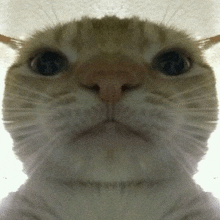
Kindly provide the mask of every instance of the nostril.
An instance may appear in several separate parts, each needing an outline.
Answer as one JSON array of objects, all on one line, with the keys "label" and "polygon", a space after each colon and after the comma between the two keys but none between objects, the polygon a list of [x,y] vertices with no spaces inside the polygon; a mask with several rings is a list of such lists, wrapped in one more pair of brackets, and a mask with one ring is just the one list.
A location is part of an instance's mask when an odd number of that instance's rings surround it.
[{"label": "nostril", "polygon": [[[124,92],[133,90],[140,86],[139,84],[135,85],[129,84],[125,84],[121,86],[121,92]],[[88,85],[81,84],[81,86],[87,89],[95,92],[99,92],[100,90],[100,86],[98,84]]]},{"label": "nostril", "polygon": [[121,91],[123,92],[132,90],[137,88],[138,87],[139,87],[138,83],[137,85],[127,84],[125,84],[121,86]]},{"label": "nostril", "polygon": [[100,91],[100,87],[96,84],[92,85],[86,85],[82,84],[81,86],[92,91],[99,92]]},{"label": "nostril", "polygon": [[92,86],[90,86],[90,88],[91,90],[99,92],[100,91],[100,87],[96,84]]}]

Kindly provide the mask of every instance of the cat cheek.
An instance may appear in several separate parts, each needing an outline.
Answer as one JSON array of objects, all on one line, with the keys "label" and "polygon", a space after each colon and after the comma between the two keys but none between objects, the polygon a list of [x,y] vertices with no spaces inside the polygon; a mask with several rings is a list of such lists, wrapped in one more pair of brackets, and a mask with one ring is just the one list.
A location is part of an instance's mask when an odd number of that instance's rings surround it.
[{"label": "cat cheek", "polygon": [[73,95],[70,93],[61,98],[58,98],[51,102],[46,105],[46,109],[49,114],[42,116],[42,128],[47,131],[49,136],[53,136],[53,134],[57,134],[68,136],[72,138],[73,137],[92,126],[102,122],[102,121],[106,120],[107,110],[104,104],[99,102],[95,96],[91,94],[81,91]]}]

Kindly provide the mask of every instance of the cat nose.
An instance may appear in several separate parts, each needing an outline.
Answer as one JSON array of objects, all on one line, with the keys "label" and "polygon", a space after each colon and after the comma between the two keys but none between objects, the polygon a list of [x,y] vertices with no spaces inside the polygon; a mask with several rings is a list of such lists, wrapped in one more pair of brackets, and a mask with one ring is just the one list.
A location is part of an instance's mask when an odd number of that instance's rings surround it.
[{"label": "cat nose", "polygon": [[144,76],[146,71],[146,67],[140,63],[136,63],[130,59],[126,58],[119,58],[111,60],[99,57],[80,65],[76,68],[76,72],[78,77],[80,86],[89,90],[96,92],[101,100],[108,104],[113,104],[119,101],[123,96],[126,92],[137,89],[143,84],[144,80]]}]

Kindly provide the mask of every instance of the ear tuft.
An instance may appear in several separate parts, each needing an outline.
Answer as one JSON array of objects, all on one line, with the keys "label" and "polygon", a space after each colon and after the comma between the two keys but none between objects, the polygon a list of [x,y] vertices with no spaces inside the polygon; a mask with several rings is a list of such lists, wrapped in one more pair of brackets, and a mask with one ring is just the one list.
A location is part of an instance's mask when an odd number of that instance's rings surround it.
[{"label": "ear tuft", "polygon": [[212,37],[203,39],[198,41],[200,47],[205,50],[208,49],[217,44],[220,43],[220,35],[219,35]]},{"label": "ear tuft", "polygon": [[11,48],[15,50],[17,50],[22,46],[23,42],[22,40],[17,39],[8,37],[0,34],[0,42],[1,42],[7,45]]}]

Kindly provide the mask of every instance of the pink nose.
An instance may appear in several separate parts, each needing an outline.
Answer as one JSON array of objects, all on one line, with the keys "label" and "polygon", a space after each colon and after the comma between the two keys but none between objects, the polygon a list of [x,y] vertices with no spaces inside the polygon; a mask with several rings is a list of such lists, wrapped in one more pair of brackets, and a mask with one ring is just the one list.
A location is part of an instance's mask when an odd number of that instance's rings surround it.
[{"label": "pink nose", "polygon": [[100,99],[106,103],[111,104],[118,102],[122,97],[125,92],[135,89],[142,85],[144,81],[144,76],[146,71],[146,67],[144,65],[136,63],[129,58],[119,57],[117,59],[111,60],[101,57],[96,57],[96,58],[86,63],[79,65],[76,69],[77,77],[78,75],[80,85],[83,87],[97,92]]}]

